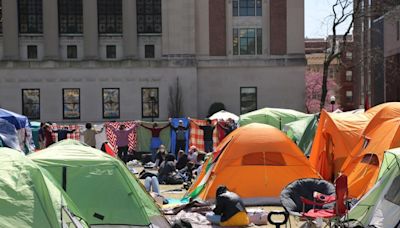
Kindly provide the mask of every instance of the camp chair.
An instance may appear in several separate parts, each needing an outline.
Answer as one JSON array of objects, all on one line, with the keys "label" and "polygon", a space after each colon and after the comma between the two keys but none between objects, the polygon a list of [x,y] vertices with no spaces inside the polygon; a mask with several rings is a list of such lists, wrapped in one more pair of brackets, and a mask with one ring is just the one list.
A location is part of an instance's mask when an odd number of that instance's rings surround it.
[{"label": "camp chair", "polygon": [[[347,214],[347,205],[346,205],[348,193],[347,182],[347,176],[343,175],[337,178],[335,185],[335,195],[327,195],[318,192],[314,192],[313,196],[313,200],[310,200],[304,197],[300,197],[303,204],[303,211],[302,216],[307,218],[314,219],[321,218],[326,221],[330,228],[332,222],[335,221],[335,225],[340,223],[340,218]],[[323,208],[323,206],[334,203],[333,208]],[[305,210],[306,205],[312,205],[313,209],[309,210]],[[316,208],[317,205],[320,208]]]}]

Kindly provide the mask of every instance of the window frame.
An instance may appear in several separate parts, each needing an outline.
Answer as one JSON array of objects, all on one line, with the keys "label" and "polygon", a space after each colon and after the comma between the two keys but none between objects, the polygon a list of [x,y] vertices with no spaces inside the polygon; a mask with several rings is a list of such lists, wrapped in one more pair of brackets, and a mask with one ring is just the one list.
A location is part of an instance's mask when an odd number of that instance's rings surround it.
[{"label": "window frame", "polygon": [[[102,107],[103,119],[119,119],[120,117],[121,102],[120,101],[120,88],[102,88]],[[118,115],[116,116],[106,116],[105,113],[105,97],[104,95],[106,90],[114,90],[118,91]]]},{"label": "window frame", "polygon": [[[58,0],[58,20],[59,34],[83,34],[83,1],[85,0]],[[62,16],[66,17],[65,21],[66,21],[65,25],[66,31],[62,31],[63,28],[62,23]],[[67,8],[65,9],[61,8],[67,4]],[[73,27],[74,29],[68,30]],[[70,22],[73,21],[75,22]]]},{"label": "window frame", "polygon": [[[62,91],[62,105],[63,103],[62,109],[63,115],[63,119],[69,119],[73,120],[74,119],[80,119],[81,117],[81,99],[80,88],[63,88]],[[78,103],[77,103],[79,108],[78,115],[77,117],[71,117],[67,116],[65,110],[65,106],[68,104],[76,104],[74,103],[66,103],[65,100],[65,92],[68,90],[77,90],[78,92]]]},{"label": "window frame", "polygon": [[[79,58],[78,57],[78,49],[77,45],[67,45],[67,59],[72,60]],[[71,47],[75,47],[75,55],[74,57],[70,57],[69,55],[70,51],[69,53],[69,48],[73,48]]]},{"label": "window frame", "polygon": [[[262,4],[263,6],[262,0],[232,0],[232,13],[233,17],[261,17],[263,13],[262,10]],[[255,2],[254,3],[254,8],[248,6],[251,4],[251,1]],[[241,14],[241,8],[243,8],[243,12],[245,12],[247,13]],[[241,7],[241,5],[246,5],[246,7]],[[255,14],[254,15],[251,13],[248,12],[252,12]]]},{"label": "window frame", "polygon": [[[116,59],[117,57],[117,46],[113,44],[109,44],[111,45],[106,45],[106,59]],[[110,48],[113,47],[114,49],[114,57],[109,57],[109,48]]]},{"label": "window frame", "polygon": [[[353,91],[351,90],[346,90],[345,92],[346,102],[353,102]],[[351,96],[348,96],[348,92],[352,93],[351,94]]]},{"label": "window frame", "polygon": [[[153,44],[146,44],[144,48],[145,50],[144,55],[145,53],[145,59],[154,59],[155,57],[155,45]],[[147,47],[152,47],[152,57],[148,57],[147,54]]]},{"label": "window frame", "polygon": [[[348,82],[352,82],[353,80],[353,71],[351,70],[347,70],[345,74],[346,74],[345,77],[346,81]],[[347,73],[350,72],[350,74]]]},{"label": "window frame", "polygon": [[[123,32],[123,25],[122,0],[97,0],[97,13],[98,19],[97,17],[98,33],[99,35],[106,34],[122,34]],[[111,24],[113,28],[114,29],[109,29]],[[100,20],[103,20],[104,18],[104,23]],[[102,27],[104,24],[104,30]]]},{"label": "window frame", "polygon": [[[245,87],[240,87],[240,113],[241,115],[252,111],[257,110],[258,104],[258,91],[257,86],[247,86]],[[250,111],[244,112],[242,110],[243,105],[242,96],[242,90],[245,89],[255,89],[255,109]]]},{"label": "window frame", "polygon": [[[40,98],[41,100],[40,93],[40,89],[38,88],[24,88],[20,90],[22,91],[21,92],[22,98],[21,96],[22,102],[22,114],[28,117],[28,119],[36,120],[40,120],[41,113],[41,109]],[[25,99],[24,92],[25,91],[31,91],[29,90],[33,91],[37,91],[38,93],[38,103],[31,103],[32,105],[37,104],[39,107],[39,112],[37,116],[26,115],[28,114],[26,113],[25,112],[25,104],[30,104],[30,103],[26,103],[24,97]]]},{"label": "window frame", "polygon": [[[141,98],[142,114],[142,118],[159,118],[159,87],[142,87],[141,90]],[[144,91],[147,90],[153,90],[153,89],[157,91],[157,94],[155,102],[157,109],[153,110],[156,111],[152,114],[156,113],[157,114],[153,116],[151,115],[145,115],[144,110],[145,112],[145,106],[144,108],[145,103],[150,103],[144,101]]]},{"label": "window frame", "polygon": [[[262,28],[258,27],[240,27],[236,28],[233,28],[232,32],[233,36],[232,35],[233,55],[236,56],[258,56],[263,54],[262,32]],[[242,54],[242,39],[246,39],[246,45],[247,43],[246,49],[250,48],[249,47],[249,40],[253,39],[254,41],[254,53],[250,55],[248,50],[246,54]],[[249,32],[249,30],[254,30],[254,37],[252,37],[248,36]],[[245,32],[247,36],[243,37],[241,35],[242,30],[246,30],[246,32]]]},{"label": "window frame", "polygon": [[[26,4],[27,5],[23,4],[26,9],[21,8],[23,7],[21,1],[25,1],[25,0],[18,0],[17,4],[18,16],[17,14],[18,20],[18,30],[19,34],[42,34],[43,32],[43,1],[41,0],[26,0]],[[31,18],[35,18],[36,22],[34,23],[29,23]],[[26,25],[26,29],[22,29],[23,25],[22,21],[27,22],[23,24]],[[22,13],[26,10],[26,15]],[[29,13],[30,11],[35,13]],[[29,11],[30,7],[32,7],[31,10],[30,9]],[[28,26],[30,25],[35,25],[33,26]]]}]

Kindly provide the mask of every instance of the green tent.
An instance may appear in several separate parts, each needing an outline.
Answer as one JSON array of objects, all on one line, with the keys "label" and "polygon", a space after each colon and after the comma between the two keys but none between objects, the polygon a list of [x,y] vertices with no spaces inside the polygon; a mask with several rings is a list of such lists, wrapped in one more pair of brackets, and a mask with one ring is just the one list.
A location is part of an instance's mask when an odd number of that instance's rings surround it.
[{"label": "green tent", "polygon": [[39,149],[40,148],[39,141],[39,136],[40,124],[42,123],[33,121],[31,122],[30,122],[32,133],[32,137],[35,147],[35,148]]},{"label": "green tent", "polygon": [[306,156],[309,156],[313,142],[313,141],[318,124],[318,114],[314,114],[314,115],[286,124],[283,128],[283,131],[287,134],[289,138],[296,142],[296,143]]},{"label": "green tent", "polygon": [[304,113],[289,109],[269,108],[263,108],[240,116],[239,125],[242,126],[252,123],[261,123],[270,125],[282,130],[284,125],[304,118],[312,116],[312,115]]},{"label": "green tent", "polygon": [[[151,136],[151,131],[141,126],[137,128],[138,149],[138,151],[144,151],[148,152],[151,151],[150,146],[152,135]],[[162,142],[162,143],[166,148],[170,148],[170,140],[171,142],[170,135],[171,135],[170,131],[170,127],[167,127],[160,132],[160,138]],[[160,127],[164,127],[169,122],[155,122],[158,124],[158,128]],[[151,127],[153,123],[154,122],[141,122],[146,126]]]},{"label": "green tent", "polygon": [[42,167],[49,171],[79,208],[87,220],[90,225],[115,225],[146,226],[167,223],[159,209],[152,198],[144,189],[137,179],[133,176],[122,162],[96,149],[86,146],[74,140],[63,140],[63,141],[39,152],[29,155],[31,159]]},{"label": "green tent", "polygon": [[385,151],[384,159],[381,165],[380,171],[377,183],[375,185],[351,210],[348,215],[347,219],[353,223],[355,220],[355,225],[359,225],[363,227],[366,227],[370,225],[373,227],[400,227],[400,148]]},{"label": "green tent", "polygon": [[20,228],[29,227],[45,228],[64,227],[88,227],[77,208],[71,200],[59,186],[47,171],[41,168],[25,156],[18,151],[6,148],[0,148],[0,161],[1,165],[0,174],[0,221],[1,227],[16,227]]}]

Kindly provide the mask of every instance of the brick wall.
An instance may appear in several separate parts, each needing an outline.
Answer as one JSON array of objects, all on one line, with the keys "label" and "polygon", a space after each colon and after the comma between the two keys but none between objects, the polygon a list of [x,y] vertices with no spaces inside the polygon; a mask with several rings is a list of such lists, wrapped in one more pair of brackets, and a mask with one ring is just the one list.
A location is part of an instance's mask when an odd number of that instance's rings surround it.
[{"label": "brick wall", "polygon": [[272,55],[283,55],[287,53],[287,0],[271,0],[270,3],[270,46],[271,50],[270,51]]},{"label": "brick wall", "polygon": [[226,17],[225,0],[209,0],[209,30],[210,56],[226,56]]}]

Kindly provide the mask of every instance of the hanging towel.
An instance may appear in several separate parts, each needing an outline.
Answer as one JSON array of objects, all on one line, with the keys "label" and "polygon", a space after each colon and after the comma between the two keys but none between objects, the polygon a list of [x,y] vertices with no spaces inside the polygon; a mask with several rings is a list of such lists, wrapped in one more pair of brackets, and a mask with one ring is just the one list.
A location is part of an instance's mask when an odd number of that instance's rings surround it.
[{"label": "hanging towel", "polygon": [[[137,128],[138,124],[134,121],[128,121],[126,122],[112,122],[106,123],[106,125],[110,125],[114,127],[115,129],[119,129],[120,125],[124,124],[127,129],[128,129],[132,127],[135,129],[128,136],[128,151],[137,151]],[[116,152],[118,152],[118,149],[116,145],[116,140],[117,138],[113,131],[110,127],[106,127],[106,133],[108,142],[110,143],[115,151]]]},{"label": "hanging towel", "polygon": [[[203,130],[199,128],[199,126],[206,125],[206,121],[204,120],[191,119],[190,128],[190,146],[196,146],[200,151],[204,151],[204,137]],[[216,127],[213,132],[213,144],[214,150],[215,150],[219,142],[218,135],[218,131],[217,127]],[[213,120],[211,125],[215,125],[217,122],[217,120]]]}]

